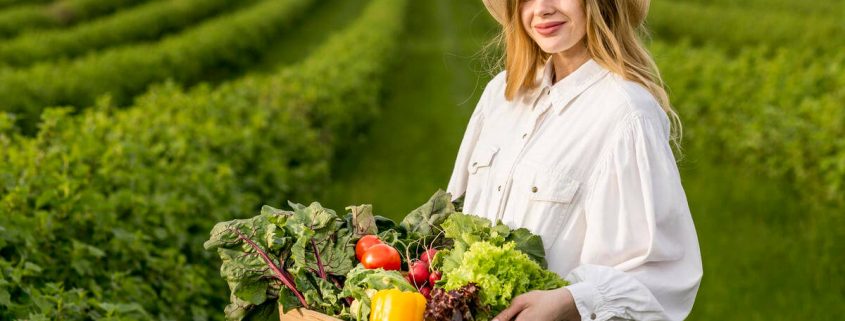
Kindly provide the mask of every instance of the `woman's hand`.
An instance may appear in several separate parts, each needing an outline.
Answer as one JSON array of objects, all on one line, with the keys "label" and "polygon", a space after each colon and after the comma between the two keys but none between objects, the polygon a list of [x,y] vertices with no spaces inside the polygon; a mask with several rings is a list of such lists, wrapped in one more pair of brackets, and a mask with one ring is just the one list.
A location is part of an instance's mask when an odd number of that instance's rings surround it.
[{"label": "woman's hand", "polygon": [[564,287],[558,289],[546,291],[534,291],[517,296],[512,301],[510,306],[495,317],[492,321],[580,321],[581,319],[570,291]]}]

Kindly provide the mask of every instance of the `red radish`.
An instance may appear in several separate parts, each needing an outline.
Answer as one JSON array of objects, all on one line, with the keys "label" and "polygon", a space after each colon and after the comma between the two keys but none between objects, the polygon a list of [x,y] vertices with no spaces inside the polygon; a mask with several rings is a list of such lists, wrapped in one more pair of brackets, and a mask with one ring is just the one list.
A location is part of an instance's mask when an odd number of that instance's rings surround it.
[{"label": "red radish", "polygon": [[430,264],[432,260],[437,252],[437,250],[433,248],[432,248],[428,250],[421,254],[420,259],[420,260]]},{"label": "red radish", "polygon": [[442,272],[438,271],[434,271],[436,272],[432,272],[429,276],[429,284],[433,287],[437,281],[439,281],[442,277]]},{"label": "red radish", "polygon": [[422,288],[418,291],[427,299],[425,300],[430,300],[431,298],[431,287],[430,287],[427,286]]},{"label": "red radish", "polygon": [[414,284],[418,287],[422,287],[424,283],[428,281],[429,276],[428,267],[428,263],[421,261],[413,262],[409,270],[409,275],[412,281],[412,284]]}]

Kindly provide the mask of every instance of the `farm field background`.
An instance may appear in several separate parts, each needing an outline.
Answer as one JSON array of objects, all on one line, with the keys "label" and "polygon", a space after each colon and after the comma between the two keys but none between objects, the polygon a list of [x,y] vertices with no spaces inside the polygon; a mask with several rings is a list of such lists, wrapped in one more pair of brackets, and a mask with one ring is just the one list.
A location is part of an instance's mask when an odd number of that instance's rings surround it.
[{"label": "farm field background", "polygon": [[[399,219],[448,182],[462,134],[485,83],[492,77],[490,57],[480,51],[497,29],[479,0],[58,0],[0,0],[0,320],[221,320],[230,290],[219,276],[219,258],[201,248],[213,223],[256,214],[263,203],[281,208],[287,200],[304,203],[316,200],[338,211],[351,204],[372,203],[377,214]],[[839,320],[845,313],[845,140],[845,1],[800,2],[783,0],[668,0],[652,2],[650,47],[668,85],[673,103],[684,122],[684,147],[678,164],[700,239],[705,275],[690,320]]]}]

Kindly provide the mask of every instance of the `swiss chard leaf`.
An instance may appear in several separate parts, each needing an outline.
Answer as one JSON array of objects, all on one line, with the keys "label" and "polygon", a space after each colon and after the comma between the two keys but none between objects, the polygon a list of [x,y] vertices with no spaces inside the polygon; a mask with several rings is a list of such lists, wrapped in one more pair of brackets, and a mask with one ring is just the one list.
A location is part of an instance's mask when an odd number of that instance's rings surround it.
[{"label": "swiss chard leaf", "polygon": [[243,321],[274,321],[279,320],[279,315],[278,306],[275,301],[267,301],[255,307],[246,313],[243,317]]},{"label": "swiss chard leaf", "polygon": [[[272,252],[267,252],[268,244],[278,244],[275,240],[278,236],[274,226],[268,219],[275,214],[263,214],[249,219],[233,220],[216,224],[211,233],[210,239],[204,243],[204,247],[209,250],[217,250],[223,262],[220,270],[221,276],[225,278],[231,290],[231,302],[225,309],[227,318],[231,320],[240,320],[247,316],[249,311],[267,300],[267,291],[271,283],[276,283],[274,272],[268,265],[273,264],[278,266],[279,260]],[[250,241],[254,239],[259,241]]]},{"label": "swiss chard leaf", "polygon": [[355,236],[360,237],[366,235],[378,234],[378,227],[376,223],[376,219],[373,214],[372,205],[368,204],[347,207],[345,208],[351,212],[351,223],[354,229]]},{"label": "swiss chard leaf", "polygon": [[409,237],[416,239],[423,239],[435,235],[440,232],[439,227],[441,223],[445,220],[453,213],[455,213],[455,208],[451,201],[451,195],[443,190],[438,190],[428,201],[418,208],[409,213],[402,221],[400,225],[409,235]]},{"label": "swiss chard leaf", "polygon": [[217,251],[223,261],[220,274],[229,282],[231,303],[226,307],[226,317],[230,320],[258,319],[272,312],[267,305],[281,305],[284,310],[303,307],[333,315],[341,315],[345,307],[339,303],[340,285],[335,282],[353,268],[354,248],[353,233],[345,220],[340,219],[333,210],[324,208],[318,203],[313,203],[309,206],[293,203],[289,203],[293,211],[285,211],[268,206],[262,207],[262,214],[252,218],[218,223],[212,230],[210,239],[204,243],[206,249]]},{"label": "swiss chard leaf", "polygon": [[303,269],[317,274],[320,278],[327,279],[329,275],[343,276],[354,267],[354,245],[352,232],[344,226],[344,222],[333,210],[324,208],[316,202],[307,207],[291,204],[295,209],[294,214],[287,219],[285,228],[296,240],[291,249],[291,255],[294,264],[289,268],[296,273]]}]

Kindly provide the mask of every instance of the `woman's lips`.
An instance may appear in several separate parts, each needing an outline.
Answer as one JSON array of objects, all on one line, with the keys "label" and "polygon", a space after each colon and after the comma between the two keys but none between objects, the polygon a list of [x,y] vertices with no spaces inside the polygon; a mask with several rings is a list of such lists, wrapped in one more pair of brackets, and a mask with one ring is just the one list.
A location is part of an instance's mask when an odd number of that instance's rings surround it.
[{"label": "woman's lips", "polygon": [[544,36],[548,36],[551,35],[560,29],[565,23],[566,22],[553,22],[551,23],[546,23],[535,25],[535,30],[540,34]]}]

